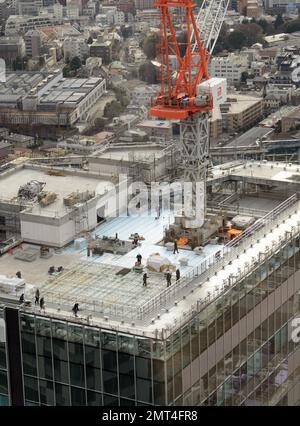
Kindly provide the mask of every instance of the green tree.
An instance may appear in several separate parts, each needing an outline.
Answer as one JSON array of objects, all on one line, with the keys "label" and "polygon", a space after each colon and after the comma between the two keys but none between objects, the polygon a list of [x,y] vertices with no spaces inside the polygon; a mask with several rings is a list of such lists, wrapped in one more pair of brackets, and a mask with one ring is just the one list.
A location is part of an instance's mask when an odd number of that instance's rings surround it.
[{"label": "green tree", "polygon": [[295,19],[295,20],[285,23],[282,28],[284,32],[288,33],[292,33],[298,31],[300,31],[300,19]]},{"label": "green tree", "polygon": [[76,56],[72,58],[70,62],[69,66],[71,70],[76,71],[80,68],[82,64],[80,58]]},{"label": "green tree", "polygon": [[239,50],[244,46],[246,45],[247,38],[243,32],[238,30],[235,30],[228,35],[225,41],[225,47],[229,49],[239,49]]},{"label": "green tree", "polygon": [[221,28],[219,36],[214,50],[215,54],[222,52],[226,47],[226,40],[228,36],[228,26],[224,23]]},{"label": "green tree", "polygon": [[115,92],[117,101],[123,106],[121,107],[126,107],[130,102],[130,101],[127,95],[125,90],[121,88],[115,88],[114,91]]},{"label": "green tree", "polygon": [[106,104],[104,110],[104,117],[111,119],[114,117],[119,116],[123,109],[121,105],[118,101],[114,100],[112,100],[112,101]]},{"label": "green tree", "polygon": [[276,19],[274,25],[274,26],[276,30],[284,24],[284,20],[283,19],[282,14],[278,14],[276,17]]},{"label": "green tree", "polygon": [[263,32],[266,33],[268,32],[269,26],[268,22],[264,19],[261,19],[257,22],[258,24],[262,29]]},{"label": "green tree", "polygon": [[95,131],[102,131],[105,125],[106,121],[101,117],[97,117],[94,121],[94,126],[93,126]]},{"label": "green tree", "polygon": [[141,46],[143,51],[147,57],[149,59],[153,59],[156,57],[156,53],[157,45],[159,41],[159,39],[156,33],[151,33],[150,35],[146,36],[142,42]]},{"label": "green tree", "polygon": [[243,40],[242,47],[246,46],[250,46],[256,43],[262,43],[264,42],[262,29],[261,26],[255,23],[249,23],[247,24],[242,24],[237,27],[236,31],[242,32],[244,37],[243,36]]},{"label": "green tree", "polygon": [[67,65],[63,68],[62,72],[63,70],[63,77],[66,78],[70,77],[71,75],[71,71],[69,65]]},{"label": "green tree", "polygon": [[247,77],[248,79],[249,75],[247,71],[245,71],[241,73],[241,81],[242,83],[246,83],[247,81]]},{"label": "green tree", "polygon": [[152,63],[151,61],[148,61],[146,62],[140,66],[139,71],[139,78],[149,84],[156,84],[158,81],[157,76],[157,72],[156,68]]},{"label": "green tree", "polygon": [[45,65],[45,58],[42,56],[40,56],[39,59],[39,65],[40,67],[44,67]]},{"label": "green tree", "polygon": [[18,57],[13,61],[12,65],[14,70],[16,71],[23,70],[24,68],[24,62],[22,58],[20,57]]}]

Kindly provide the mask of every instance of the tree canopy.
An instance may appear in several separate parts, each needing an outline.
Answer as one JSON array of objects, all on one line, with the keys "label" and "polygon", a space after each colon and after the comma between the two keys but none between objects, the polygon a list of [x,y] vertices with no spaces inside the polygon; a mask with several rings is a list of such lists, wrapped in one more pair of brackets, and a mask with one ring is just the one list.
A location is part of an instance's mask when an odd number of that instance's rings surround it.
[{"label": "tree canopy", "polygon": [[75,71],[79,69],[80,68],[82,64],[80,58],[76,56],[74,57],[70,60],[70,64],[69,65],[70,69]]},{"label": "tree canopy", "polygon": [[226,46],[230,49],[238,49],[240,50],[246,43],[246,36],[243,32],[239,30],[235,30],[228,35],[225,42],[225,46]]},{"label": "tree canopy", "polygon": [[300,31],[300,19],[295,19],[295,20],[288,22],[285,23],[282,28],[283,30],[283,32],[290,33],[298,31]]},{"label": "tree canopy", "polygon": [[106,117],[110,119],[117,116],[121,113],[123,109],[121,104],[117,101],[116,100],[112,100],[112,101],[106,104],[104,110],[104,117]]},{"label": "tree canopy", "polygon": [[275,30],[276,29],[277,29],[283,25],[284,24],[284,20],[283,19],[282,14],[278,14],[276,17],[276,19],[274,23]]},{"label": "tree canopy", "polygon": [[148,59],[153,59],[156,57],[156,53],[157,45],[159,41],[158,35],[155,33],[150,33],[152,34],[146,36],[142,42],[141,45],[141,47]]},{"label": "tree canopy", "polygon": [[153,65],[151,61],[148,61],[146,62],[140,66],[139,71],[139,78],[149,84],[155,84],[158,82],[157,75],[157,70],[155,66]]}]

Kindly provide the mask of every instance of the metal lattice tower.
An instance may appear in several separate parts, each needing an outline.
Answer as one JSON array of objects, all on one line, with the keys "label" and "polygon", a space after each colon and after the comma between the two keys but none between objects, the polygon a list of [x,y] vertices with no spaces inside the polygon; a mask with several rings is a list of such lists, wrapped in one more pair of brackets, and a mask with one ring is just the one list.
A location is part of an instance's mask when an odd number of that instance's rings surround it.
[{"label": "metal lattice tower", "polygon": [[[208,72],[207,67],[220,32],[228,6],[230,0],[213,0],[203,3],[196,19],[193,14],[194,3],[190,0],[159,0],[156,4],[160,10],[160,18],[161,24],[160,28],[161,50],[160,54],[161,66],[161,92],[151,105],[150,114],[168,119],[180,119],[180,139],[179,148],[181,156],[181,165],[184,182],[192,182],[192,210],[185,214],[190,228],[197,228],[203,224],[206,211],[206,183],[209,164],[209,116],[213,107],[211,95],[206,96],[206,101],[200,102],[197,90],[199,85],[210,78]],[[174,14],[174,8],[179,9],[181,17],[185,17],[185,25],[187,29],[187,41],[184,56],[180,53],[180,44],[177,39],[175,29],[176,18]],[[172,53],[176,55],[179,69],[173,74],[170,64],[169,57]],[[197,186],[200,182],[202,186],[201,205],[196,205],[199,200]]]},{"label": "metal lattice tower", "polygon": [[189,221],[189,227],[192,228],[202,226],[206,212],[206,189],[207,172],[209,161],[209,123],[207,117],[207,112],[195,114],[184,120],[180,120],[180,149],[183,172],[183,178],[184,182],[192,182],[192,198],[191,202],[192,212],[185,211],[185,214],[189,216],[195,216],[195,219]]}]

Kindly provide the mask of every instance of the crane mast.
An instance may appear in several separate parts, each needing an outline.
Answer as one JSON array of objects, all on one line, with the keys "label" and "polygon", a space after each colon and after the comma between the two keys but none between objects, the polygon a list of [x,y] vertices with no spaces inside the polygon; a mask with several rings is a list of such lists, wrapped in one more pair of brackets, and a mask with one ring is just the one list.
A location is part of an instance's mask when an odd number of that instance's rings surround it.
[{"label": "crane mast", "polygon": [[[221,29],[228,6],[229,0],[212,0],[203,3],[196,18],[193,12],[195,5],[192,0],[158,0],[155,4],[160,10],[160,52],[161,74],[161,88],[157,97],[151,101],[150,115],[162,118],[180,120],[180,138],[179,143],[180,159],[183,181],[191,184],[189,209],[185,205],[185,209],[180,220],[180,227],[189,235],[190,239],[199,243],[199,228],[204,224],[206,216],[206,183],[209,164],[209,116],[212,110],[215,100],[210,87],[210,77],[208,71],[208,64]],[[186,28],[187,38],[183,51],[179,35],[175,34],[177,25]],[[175,57],[177,65],[176,70],[171,65],[171,56]]]}]

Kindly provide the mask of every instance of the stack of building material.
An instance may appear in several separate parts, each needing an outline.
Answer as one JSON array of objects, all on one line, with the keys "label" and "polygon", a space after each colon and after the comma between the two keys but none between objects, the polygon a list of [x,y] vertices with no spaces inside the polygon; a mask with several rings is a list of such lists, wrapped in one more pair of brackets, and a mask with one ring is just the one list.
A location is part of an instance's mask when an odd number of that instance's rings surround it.
[{"label": "stack of building material", "polygon": [[19,290],[23,289],[25,285],[25,281],[24,279],[16,278],[17,277],[10,278],[4,275],[0,275],[0,291],[1,293],[12,294],[16,294]]},{"label": "stack of building material", "polygon": [[53,251],[49,248],[51,247],[45,246],[41,246],[40,249],[40,258],[44,258],[47,259],[53,256]]},{"label": "stack of building material", "polygon": [[64,204],[69,207],[71,207],[75,205],[75,204],[82,203],[86,202],[91,199],[95,196],[95,192],[85,191],[83,192],[73,192],[63,199]]},{"label": "stack of building material", "polygon": [[162,256],[158,253],[153,253],[155,254],[150,255],[148,259],[147,260],[147,267],[150,271],[157,272],[163,272],[168,269],[172,271],[176,271],[176,265],[172,264],[172,262],[166,257]]},{"label": "stack of building material", "polygon": [[31,248],[27,248],[25,249],[18,249],[15,251],[14,258],[16,259],[25,261],[30,262],[34,261],[37,258],[39,251]]},{"label": "stack of building material", "polygon": [[47,206],[54,202],[56,200],[57,196],[57,194],[53,192],[43,192],[39,197],[39,204],[43,207]]},{"label": "stack of building material", "polygon": [[64,171],[59,169],[54,169],[52,168],[48,170],[48,175],[57,176],[65,176],[65,175]]}]

